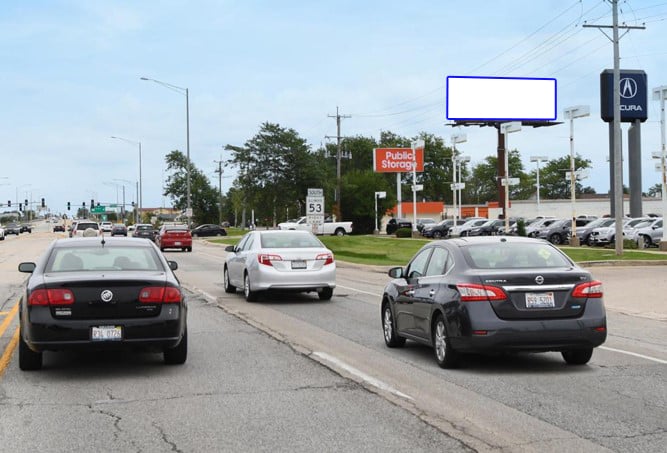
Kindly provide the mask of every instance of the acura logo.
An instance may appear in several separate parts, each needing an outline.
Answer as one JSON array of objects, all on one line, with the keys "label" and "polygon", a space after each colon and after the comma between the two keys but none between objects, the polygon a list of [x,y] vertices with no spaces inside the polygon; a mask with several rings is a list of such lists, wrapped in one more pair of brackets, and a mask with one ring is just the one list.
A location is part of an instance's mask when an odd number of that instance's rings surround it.
[{"label": "acura logo", "polygon": [[539,285],[543,284],[544,282],[544,277],[540,275],[539,275],[535,278],[535,282]]},{"label": "acura logo", "polygon": [[630,78],[624,78],[620,80],[620,96],[623,98],[628,99],[632,98],[636,96],[638,90],[637,83],[634,79]]},{"label": "acura logo", "polygon": [[113,298],[113,293],[109,290],[105,290],[101,293],[101,297],[102,301],[106,302],[110,302]]}]

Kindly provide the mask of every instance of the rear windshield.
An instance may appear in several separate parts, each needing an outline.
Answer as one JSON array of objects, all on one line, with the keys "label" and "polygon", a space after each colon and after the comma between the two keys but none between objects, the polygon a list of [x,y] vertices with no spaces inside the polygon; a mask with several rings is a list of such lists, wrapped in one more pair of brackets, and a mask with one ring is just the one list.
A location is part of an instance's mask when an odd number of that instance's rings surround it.
[{"label": "rear windshield", "polygon": [[151,230],[153,229],[152,226],[148,225],[137,225],[136,228],[136,230]]},{"label": "rear windshield", "polygon": [[91,228],[98,231],[99,227],[97,223],[91,223],[93,222],[89,223],[78,223],[76,227],[77,230],[84,230],[88,228]]},{"label": "rear windshield", "polygon": [[549,244],[540,242],[530,243],[498,242],[467,246],[463,250],[469,263],[473,268],[486,269],[535,268],[548,268],[571,267],[572,263],[559,251]]},{"label": "rear windshield", "polygon": [[322,243],[314,236],[309,233],[297,232],[277,232],[261,232],[261,248],[316,248],[323,247]]},{"label": "rear windshield", "polygon": [[154,250],[149,247],[104,247],[100,246],[91,247],[78,247],[58,248],[54,249],[48,260],[45,270],[46,273],[56,272],[103,271],[164,271],[162,264]]}]

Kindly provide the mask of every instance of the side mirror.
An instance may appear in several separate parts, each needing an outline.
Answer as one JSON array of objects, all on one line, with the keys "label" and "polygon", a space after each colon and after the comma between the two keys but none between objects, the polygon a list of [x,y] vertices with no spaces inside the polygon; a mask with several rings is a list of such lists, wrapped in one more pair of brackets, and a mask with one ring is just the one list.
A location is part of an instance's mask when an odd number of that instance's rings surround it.
[{"label": "side mirror", "polygon": [[231,245],[225,247],[225,251],[235,253],[236,251],[236,250],[235,246]]},{"label": "side mirror", "polygon": [[403,276],[403,268],[401,267],[393,267],[395,268],[391,268],[388,272],[388,275],[393,278],[402,278]]},{"label": "side mirror", "polygon": [[178,269],[178,265],[177,262],[173,261],[168,261],[169,266],[172,271],[176,271]]},{"label": "side mirror", "polygon": [[36,266],[36,264],[32,262],[24,262],[19,264],[18,268],[19,272],[30,273],[31,273],[35,270]]}]

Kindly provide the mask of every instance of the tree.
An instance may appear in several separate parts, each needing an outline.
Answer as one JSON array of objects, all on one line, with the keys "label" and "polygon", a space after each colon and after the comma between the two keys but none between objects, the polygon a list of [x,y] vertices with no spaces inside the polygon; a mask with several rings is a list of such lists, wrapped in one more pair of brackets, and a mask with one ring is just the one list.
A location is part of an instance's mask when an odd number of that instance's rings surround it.
[{"label": "tree", "polygon": [[390,187],[383,175],[379,173],[375,173],[372,169],[364,170],[353,170],[342,177],[342,203],[346,208],[346,219],[353,221],[354,233],[359,234],[363,234],[372,233],[375,227],[375,192],[382,191],[387,192],[387,198],[383,199],[378,199],[378,218],[382,218],[384,212],[395,204],[396,198],[390,194]]},{"label": "tree", "polygon": [[657,183],[652,186],[649,189],[645,196],[658,198],[657,197],[661,196],[662,192],[662,185],[661,183]]},{"label": "tree", "polygon": [[[544,199],[569,199],[571,196],[570,181],[565,177],[570,168],[570,156],[567,155],[560,158],[549,160],[540,171],[540,196]],[[590,168],[590,160],[581,158],[578,154],[575,157],[575,169],[582,169]],[[578,180],[575,184],[575,195],[580,195],[583,193],[595,193],[595,190],[589,187],[584,188]],[[531,171],[531,178],[535,184],[537,170]]]},{"label": "tree", "polygon": [[[469,200],[475,203],[482,203],[499,200],[498,181],[498,161],[497,156],[487,156],[483,162],[473,167],[472,172],[471,183],[466,184],[465,192]],[[510,199],[519,200],[530,198],[531,190],[531,178],[525,173],[520,156],[519,151],[515,149],[509,152],[508,159],[509,174],[510,178],[519,178],[520,184],[511,186],[510,193]]]}]

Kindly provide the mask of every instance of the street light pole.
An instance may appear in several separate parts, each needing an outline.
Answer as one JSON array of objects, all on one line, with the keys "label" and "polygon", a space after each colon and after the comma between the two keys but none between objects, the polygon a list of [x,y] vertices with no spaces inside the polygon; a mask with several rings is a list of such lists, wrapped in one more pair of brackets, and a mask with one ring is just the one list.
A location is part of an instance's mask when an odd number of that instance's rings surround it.
[{"label": "street light pole", "polygon": [[547,161],[549,157],[545,156],[531,156],[530,159],[531,162],[536,162],[537,166],[536,179],[537,195],[536,200],[537,198],[537,214],[540,215],[540,165],[541,161]]},{"label": "street light pole", "polygon": [[576,215],[575,208],[576,186],[576,175],[574,147],[574,131],[573,126],[575,118],[585,117],[590,115],[590,108],[586,104],[581,106],[578,106],[566,108],[564,111],[565,118],[570,120],[570,135],[569,139],[570,143],[570,176],[571,208],[571,231],[570,246],[579,246],[579,241],[576,235]]},{"label": "street light pole", "polygon": [[[460,161],[458,156],[456,154],[456,143],[463,143],[467,141],[467,136],[463,133],[456,133],[451,135],[452,144],[453,148],[453,184],[452,188],[453,192],[454,212],[454,222],[452,227],[455,227],[457,224],[458,210],[457,201],[457,190],[459,195],[460,195],[459,186],[457,182],[457,170]],[[461,204],[460,196],[459,197],[458,203]]]},{"label": "street light pole", "polygon": [[138,190],[138,212],[140,213],[143,207],[142,200],[142,149],[140,141],[136,141],[116,136],[112,136],[109,138],[120,140],[131,144],[138,145],[139,157],[139,180],[138,185],[139,183]]},{"label": "street light pole", "polygon": [[505,135],[504,172],[505,173],[503,182],[505,187],[505,204],[503,213],[505,222],[505,232],[509,232],[509,193],[510,189],[509,166],[509,157],[510,149],[508,143],[508,137],[509,133],[521,131],[522,123],[519,121],[500,123],[500,132]]},{"label": "street light pole", "polygon": [[[661,117],[660,121],[661,137],[661,150],[660,154],[661,164],[661,176],[662,182],[661,186],[662,206],[662,211],[663,219],[667,214],[667,162],[666,133],[665,102],[667,99],[667,86],[661,86],[653,90],[653,99],[660,101],[660,105]],[[663,234],[660,245],[660,250],[667,250],[667,228],[663,227]]]},{"label": "street light pole", "polygon": [[141,80],[154,82],[167,88],[185,95],[186,101],[186,155],[187,159],[186,166],[186,192],[187,190],[186,199],[186,216],[188,220],[188,226],[191,226],[192,209],[191,200],[191,174],[190,151],[189,111],[189,89],[187,88],[181,87],[154,79],[145,77],[140,77]]}]

